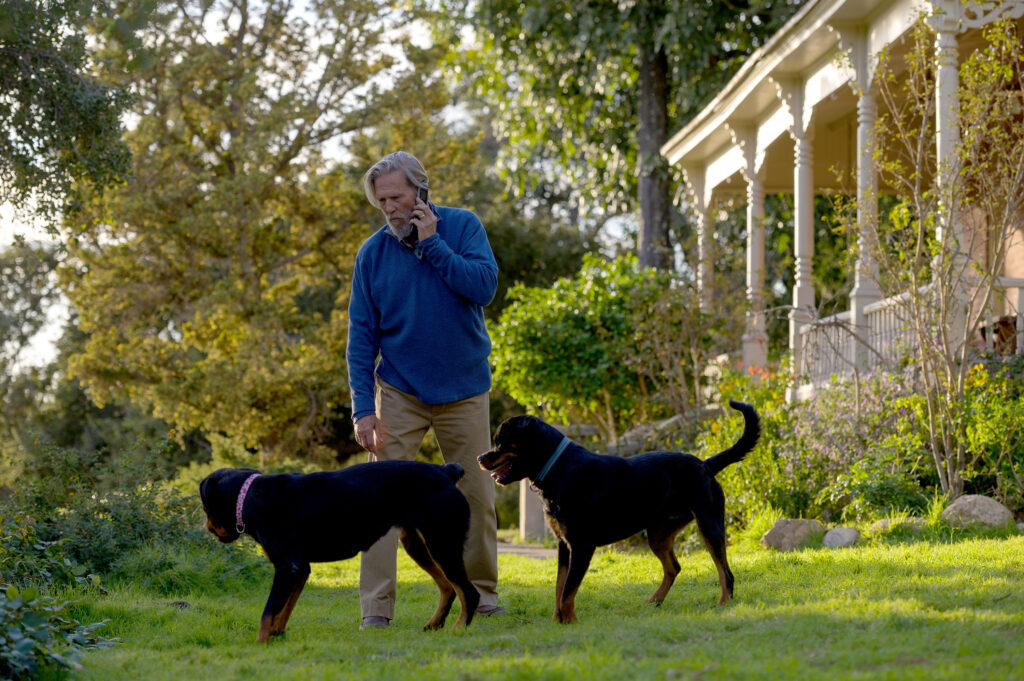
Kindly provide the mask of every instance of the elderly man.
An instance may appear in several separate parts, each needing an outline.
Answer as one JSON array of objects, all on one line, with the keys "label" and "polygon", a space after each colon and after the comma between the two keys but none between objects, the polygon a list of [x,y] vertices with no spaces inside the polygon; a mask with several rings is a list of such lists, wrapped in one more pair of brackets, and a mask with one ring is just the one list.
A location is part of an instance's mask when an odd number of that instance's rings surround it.
[{"label": "elderly man", "polygon": [[[363,176],[367,200],[382,211],[387,223],[362,244],[356,257],[349,308],[348,366],[356,440],[375,459],[413,459],[428,429],[432,427],[445,461],[460,463],[467,473],[459,485],[471,506],[471,521],[465,554],[468,576],[481,595],[478,616],[506,612],[497,602],[496,519],[493,482],[476,464],[476,456],[489,448],[490,343],[482,311],[496,292],[497,266],[480,219],[468,210],[433,205],[427,198],[427,175],[421,163],[412,155],[399,150],[382,158]],[[387,627],[394,616],[396,576],[397,531],[393,530],[362,555],[360,581],[361,627]]]}]

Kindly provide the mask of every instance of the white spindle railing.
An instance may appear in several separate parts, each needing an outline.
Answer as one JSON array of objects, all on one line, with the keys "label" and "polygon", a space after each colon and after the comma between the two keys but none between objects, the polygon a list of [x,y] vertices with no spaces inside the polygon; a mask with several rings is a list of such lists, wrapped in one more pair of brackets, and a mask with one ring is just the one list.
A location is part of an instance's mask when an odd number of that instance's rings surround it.
[{"label": "white spindle railing", "polygon": [[[854,368],[854,344],[859,342],[852,333],[851,315],[848,311],[801,326],[802,352],[798,360],[797,373],[812,385],[821,385],[835,376],[850,377]],[[867,306],[865,310],[867,325],[862,337],[872,350],[869,365],[876,366],[881,363],[895,365],[915,346],[916,342],[908,310],[909,294],[904,293],[899,296],[887,298]],[[988,305],[985,324],[985,343],[988,350],[994,350],[997,335],[996,322],[1002,321],[1004,332],[999,343],[1016,354],[1024,354],[1024,278],[1001,277],[993,281],[994,300]],[[1008,340],[1005,330],[1006,315],[1015,320]],[[997,302],[1002,303],[1003,314],[994,314]]]}]

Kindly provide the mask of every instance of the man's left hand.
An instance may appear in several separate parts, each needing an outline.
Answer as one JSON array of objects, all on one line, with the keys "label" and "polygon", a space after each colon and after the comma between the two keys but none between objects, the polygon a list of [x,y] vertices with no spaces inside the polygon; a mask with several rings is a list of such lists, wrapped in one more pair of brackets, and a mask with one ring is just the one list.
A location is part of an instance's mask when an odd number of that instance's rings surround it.
[{"label": "man's left hand", "polygon": [[410,221],[417,229],[417,233],[418,239],[422,241],[435,234],[438,220],[428,204],[417,197],[411,214]]}]

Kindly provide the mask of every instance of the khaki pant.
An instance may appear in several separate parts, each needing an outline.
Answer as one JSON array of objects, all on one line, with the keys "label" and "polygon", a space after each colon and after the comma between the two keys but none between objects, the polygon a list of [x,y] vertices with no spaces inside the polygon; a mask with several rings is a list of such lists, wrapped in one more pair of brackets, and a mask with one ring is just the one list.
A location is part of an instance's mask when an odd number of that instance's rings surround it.
[{"label": "khaki pant", "polygon": [[[489,475],[479,467],[476,457],[490,447],[489,398],[487,393],[460,401],[436,405],[426,405],[416,398],[395,388],[378,378],[376,389],[376,412],[383,429],[383,441],[378,450],[378,459],[414,459],[424,436],[432,425],[445,462],[461,464],[466,474],[457,485],[469,501],[471,518],[464,559],[468,577],[481,594],[480,606],[497,605],[497,521],[494,500],[494,484]],[[379,616],[393,619],[396,589],[397,553],[399,530],[395,527],[362,555],[360,569],[360,604],[362,617]]]}]

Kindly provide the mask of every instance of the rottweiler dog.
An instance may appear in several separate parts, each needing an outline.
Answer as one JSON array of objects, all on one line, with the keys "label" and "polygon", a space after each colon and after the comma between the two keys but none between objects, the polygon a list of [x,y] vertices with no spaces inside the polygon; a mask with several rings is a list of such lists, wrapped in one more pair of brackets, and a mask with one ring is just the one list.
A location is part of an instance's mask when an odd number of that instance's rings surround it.
[{"label": "rottweiler dog", "polygon": [[310,563],[345,560],[367,549],[393,527],[400,528],[404,549],[434,580],[440,592],[440,602],[423,630],[441,629],[456,597],[462,608],[455,627],[469,626],[479,602],[479,594],[468,578],[462,558],[471,515],[467,500],[455,484],[465,473],[459,464],[434,465],[415,461],[381,461],[355,465],[339,471],[304,474],[264,475],[253,469],[219,469],[200,482],[200,494],[207,517],[207,527],[222,543],[234,542],[244,531],[260,544],[275,570],[271,590],[261,620],[258,639],[262,643],[282,633],[309,575]]},{"label": "rottweiler dog", "polygon": [[673,549],[675,537],[694,518],[718,572],[722,605],[732,597],[734,578],[726,559],[724,492],[714,476],[724,468],[743,459],[757,444],[761,422],[753,405],[730,400],[730,406],[744,414],[744,433],[732,447],[704,461],[686,453],[657,451],[624,458],[594,454],[563,436],[559,431],[534,416],[514,416],[500,425],[494,436],[494,447],[477,458],[480,464],[500,486],[528,478],[543,498],[546,518],[558,540],[558,565],[554,621],[565,623],[576,622],[575,596],[597,547],[620,541],[646,529],[649,546],[663,565],[663,580],[648,602],[662,603],[681,569]]}]

